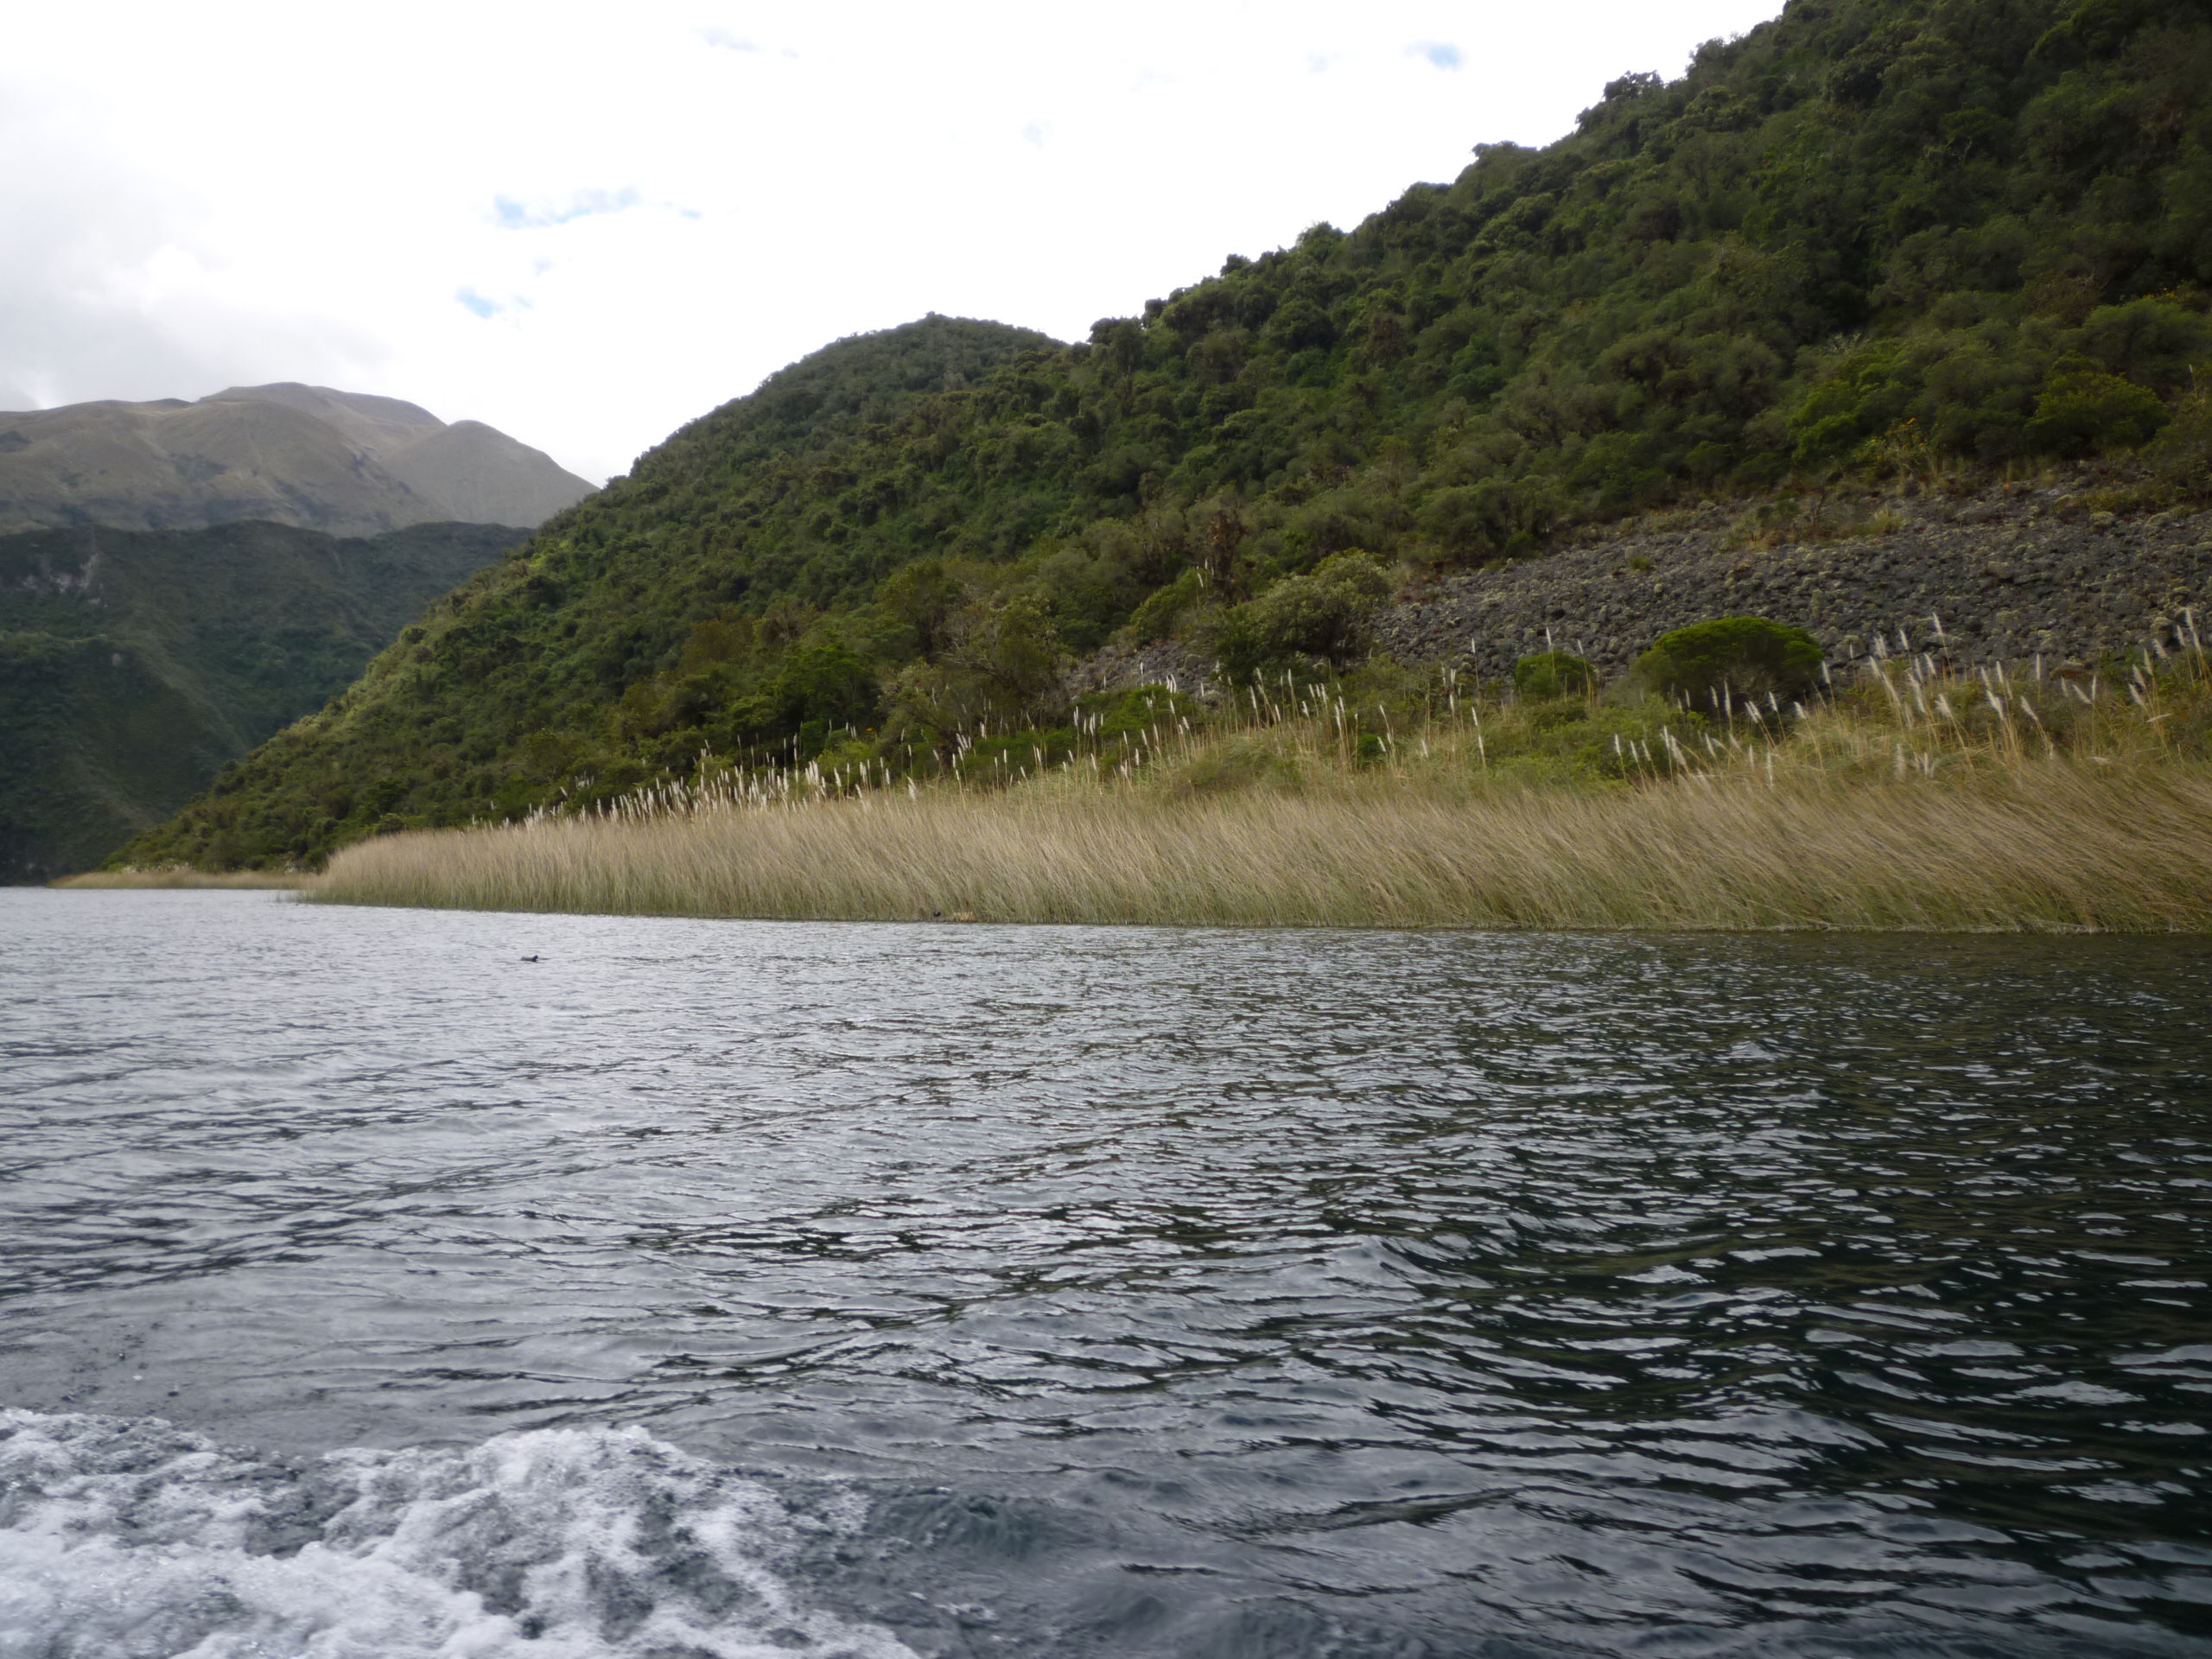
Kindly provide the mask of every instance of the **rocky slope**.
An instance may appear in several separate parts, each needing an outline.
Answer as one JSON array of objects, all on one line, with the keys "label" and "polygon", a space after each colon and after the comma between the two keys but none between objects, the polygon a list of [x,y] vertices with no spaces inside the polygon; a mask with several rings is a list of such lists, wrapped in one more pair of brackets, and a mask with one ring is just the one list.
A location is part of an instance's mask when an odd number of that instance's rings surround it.
[{"label": "rocky slope", "polygon": [[455,521],[533,527],[593,489],[542,453],[476,422],[448,423],[404,401],[288,383],[231,389],[196,402],[100,402],[0,416],[0,531],[92,524],[139,530],[188,529],[257,519],[345,536],[370,535],[415,524]]},{"label": "rocky slope", "polygon": [[[1995,488],[1955,499],[1938,494],[1824,504],[1783,517],[1774,502],[1755,507],[1707,505],[1630,522],[1573,540],[1551,552],[1411,587],[1374,620],[1376,650],[1408,664],[1454,664],[1491,678],[1507,676],[1517,658],[1558,645],[1618,675],[1664,631],[1718,616],[1755,613],[1808,628],[1838,664],[1876,651],[1937,650],[1958,666],[2004,663],[2088,665],[2212,627],[2212,512],[2179,512],[2132,518],[2097,510],[2087,480]],[[1083,690],[1166,680],[1198,684],[1213,665],[1186,642],[1100,652],[1077,668],[1073,683]]]},{"label": "rocky slope", "polygon": [[2212,517],[2190,512],[2134,519],[2092,511],[2075,488],[2056,486],[1847,507],[1813,539],[1715,508],[1694,510],[1573,543],[1548,556],[1470,573],[1391,611],[1376,632],[1380,646],[1408,662],[1459,660],[1486,674],[1507,673],[1516,657],[1543,649],[1548,636],[1610,671],[1622,670],[1662,632],[1713,616],[1758,613],[1808,628],[1837,662],[1868,655],[1878,633],[1894,651],[1901,633],[1920,650],[1937,644],[1959,664],[2031,661],[2089,664],[2172,636],[2212,593]]}]

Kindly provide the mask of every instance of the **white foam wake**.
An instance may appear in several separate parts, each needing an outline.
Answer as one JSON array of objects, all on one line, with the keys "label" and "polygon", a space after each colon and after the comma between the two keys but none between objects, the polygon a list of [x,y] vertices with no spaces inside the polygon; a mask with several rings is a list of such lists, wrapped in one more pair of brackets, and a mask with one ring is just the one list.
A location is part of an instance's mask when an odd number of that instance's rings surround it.
[{"label": "white foam wake", "polygon": [[236,1452],[159,1421],[0,1410],[0,1659],[914,1659],[890,1634],[817,1610],[777,1567],[807,1535],[830,1523],[792,1512],[767,1491],[637,1430],[548,1430],[503,1435],[465,1451],[346,1452],[297,1461]]}]

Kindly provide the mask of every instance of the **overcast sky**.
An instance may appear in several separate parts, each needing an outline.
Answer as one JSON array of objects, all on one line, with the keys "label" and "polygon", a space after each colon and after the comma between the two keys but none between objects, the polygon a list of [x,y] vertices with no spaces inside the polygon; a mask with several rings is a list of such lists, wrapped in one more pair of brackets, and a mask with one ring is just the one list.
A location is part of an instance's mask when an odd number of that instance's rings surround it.
[{"label": "overcast sky", "polygon": [[334,5],[162,3],[10,8],[0,102],[0,410],[113,397],[199,397],[231,385],[292,379],[408,397],[445,418],[485,419],[596,481],[680,425],[830,340],[936,311],[1022,323],[1065,339],[1325,219],[1348,227],[1417,181],[1453,177],[1478,141],[1548,142],[1624,71],[1681,72],[1693,47],[1774,16],[1779,0],[1122,0],[1117,3],[724,3]]}]

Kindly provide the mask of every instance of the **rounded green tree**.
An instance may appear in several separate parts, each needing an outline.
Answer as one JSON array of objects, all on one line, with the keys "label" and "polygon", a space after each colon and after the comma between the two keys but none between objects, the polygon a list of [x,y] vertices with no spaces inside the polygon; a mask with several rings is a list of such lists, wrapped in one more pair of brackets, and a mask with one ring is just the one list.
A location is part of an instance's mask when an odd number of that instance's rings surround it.
[{"label": "rounded green tree", "polygon": [[1517,695],[1524,700],[1538,701],[1586,695],[1598,687],[1599,677],[1591,662],[1568,652],[1555,650],[1520,658],[1512,667],[1512,679]]},{"label": "rounded green tree", "polygon": [[1767,696],[1797,696],[1809,690],[1819,676],[1823,654],[1817,642],[1803,629],[1762,618],[1745,616],[1712,620],[1665,633],[1635,664],[1634,677],[1648,689],[1669,696],[1681,696],[1706,706],[1720,702],[1724,691],[1733,700],[1751,700]]}]

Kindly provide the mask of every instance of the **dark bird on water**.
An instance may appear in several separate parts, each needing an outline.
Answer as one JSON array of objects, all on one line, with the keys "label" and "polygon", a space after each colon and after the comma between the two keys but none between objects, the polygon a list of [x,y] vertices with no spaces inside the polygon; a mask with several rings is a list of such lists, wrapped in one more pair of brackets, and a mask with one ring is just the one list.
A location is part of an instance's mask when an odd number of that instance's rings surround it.
[{"label": "dark bird on water", "polygon": [[533,955],[519,958],[523,963],[537,963],[541,960],[539,955]]}]

